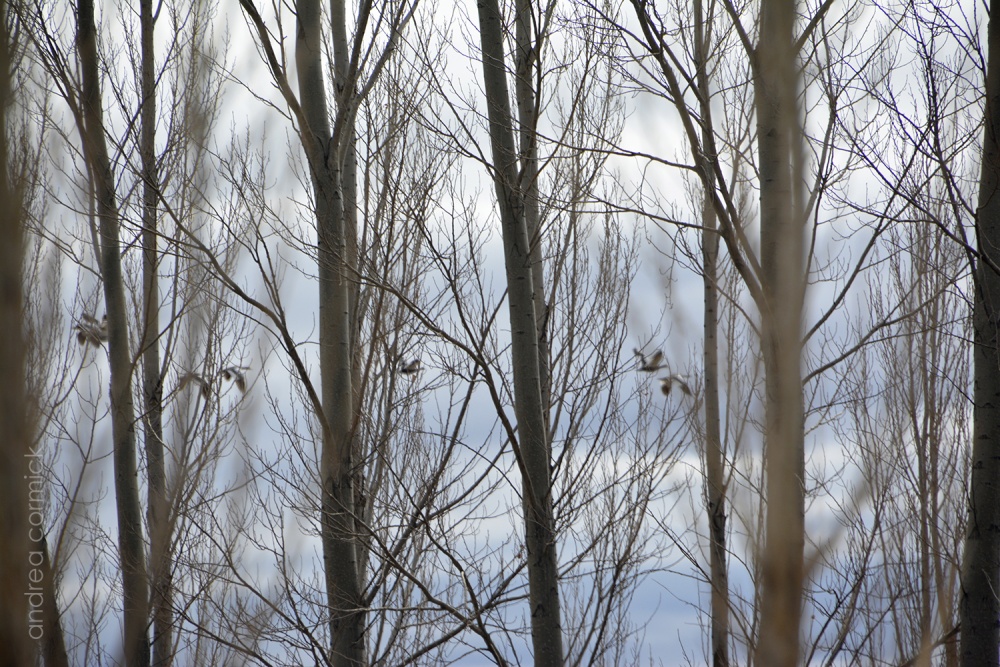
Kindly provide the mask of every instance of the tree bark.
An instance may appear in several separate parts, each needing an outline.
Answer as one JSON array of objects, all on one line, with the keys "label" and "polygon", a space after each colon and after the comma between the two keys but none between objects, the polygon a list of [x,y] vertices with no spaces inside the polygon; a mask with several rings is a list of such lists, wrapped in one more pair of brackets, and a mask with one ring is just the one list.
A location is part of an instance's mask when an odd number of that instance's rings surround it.
[{"label": "tree bark", "polygon": [[804,282],[803,273],[804,226],[793,174],[801,174],[801,144],[796,104],[798,73],[793,44],[793,29],[796,13],[796,0],[763,0],[761,7],[759,41],[755,54],[754,77],[760,183],[760,204],[762,291],[761,323],[766,395],[765,403],[766,539],[762,560],[761,626],[756,658],[757,664],[792,667],[798,661],[803,580],[804,518],[804,430],[801,361],[801,325]]},{"label": "tree bark", "polygon": [[84,151],[93,177],[101,240],[101,267],[108,321],[108,345],[111,379],[111,406],[119,551],[123,584],[124,656],[126,665],[144,667],[149,664],[149,642],[146,630],[149,613],[149,597],[136,462],[135,412],[132,394],[132,361],[129,348],[119,235],[120,222],[113,175],[105,141],[93,0],[79,0],[77,41],[82,77],[81,103],[84,122]]},{"label": "tree bark", "polygon": [[544,414],[534,282],[532,271],[531,243],[525,219],[525,200],[518,165],[504,60],[503,24],[497,0],[480,0],[478,4],[484,77],[493,161],[493,178],[500,210],[508,288],[508,302],[511,324],[515,414],[518,426],[518,445],[522,476],[524,512],[529,579],[529,596],[532,624],[532,642],[535,666],[561,665],[563,660],[556,540],[552,502],[550,461]]},{"label": "tree bark", "polygon": [[548,312],[545,297],[544,268],[543,264],[537,135],[538,107],[535,75],[537,71],[543,36],[539,35],[537,44],[532,32],[532,4],[530,0],[517,0],[515,23],[516,56],[515,69],[515,96],[518,112],[519,130],[520,172],[518,184],[523,196],[524,219],[528,237],[538,344],[539,374],[548,443],[550,438],[548,416],[551,403],[547,340]]},{"label": "tree bark", "polygon": [[57,588],[52,567],[46,538],[42,536],[38,541],[33,540],[31,562],[33,567],[37,567],[41,578],[42,602],[42,635],[40,641],[40,649],[41,663],[46,667],[68,667],[69,663],[63,633],[60,622],[60,614],[57,602]]},{"label": "tree bark", "polygon": [[[711,197],[715,182],[714,173],[708,170],[704,178],[706,192],[702,204],[702,235],[704,302],[704,355],[705,459],[706,473],[705,496],[709,526],[709,571],[711,591],[711,633],[710,642],[713,667],[729,667],[729,599],[727,557],[725,476],[721,432],[718,347],[718,239],[716,212]],[[694,43],[697,84],[700,92],[700,109],[702,121],[702,146],[715,146],[712,130],[708,64],[708,39],[702,0],[694,0]],[[714,163],[718,156],[708,155],[707,163]]]},{"label": "tree bark", "polygon": [[[316,209],[318,252],[321,380],[324,421],[321,467],[322,502],[321,533],[329,610],[330,660],[333,665],[362,665],[365,659],[364,628],[354,504],[352,431],[353,409],[351,322],[351,277],[355,274],[348,262],[343,159],[346,130],[331,137],[320,39],[322,19],[318,0],[299,0],[296,55],[302,109],[308,124],[302,131],[312,175]],[[347,36],[343,26],[346,16],[343,0],[332,0],[335,51]]]},{"label": "tree bark", "polygon": [[[0,144],[0,238],[5,239],[0,245],[0,377],[4,378],[0,392],[0,495],[0,539],[4,540],[0,553],[0,606],[3,610],[0,626],[0,665],[15,667],[32,663],[33,650],[29,626],[29,612],[44,603],[42,596],[28,596],[32,589],[29,577],[29,511],[29,473],[33,479],[42,474],[41,459],[33,455],[30,446],[27,391],[25,376],[25,342],[23,338],[22,271],[24,244],[23,240],[22,199],[10,176],[8,148],[8,113],[12,105],[10,36],[7,30],[8,3],[0,0],[0,131],[5,139]],[[36,509],[43,517],[44,506]]]},{"label": "tree bark", "polygon": [[141,56],[141,125],[140,148],[143,182],[143,327],[140,347],[143,367],[144,439],[148,469],[148,495],[147,518],[150,532],[151,574],[151,611],[153,620],[152,665],[164,667],[172,663],[172,582],[171,533],[167,498],[162,419],[162,380],[159,351],[159,311],[160,305],[157,276],[159,260],[157,248],[158,226],[157,204],[159,180],[155,148],[156,102],[155,56],[153,48],[154,26],[152,0],[140,0]]},{"label": "tree bark", "polygon": [[[1000,599],[997,592],[1000,584],[1000,458],[1000,355],[998,351],[998,329],[1000,309],[1000,278],[981,257],[975,267],[973,327],[974,344],[973,435],[968,524],[963,556],[960,601],[960,660],[964,667],[997,665],[1000,660]],[[996,250],[1000,237],[1000,84],[1000,5],[991,1],[988,34],[984,133],[979,197],[976,220],[979,253],[995,262],[999,260]]]}]

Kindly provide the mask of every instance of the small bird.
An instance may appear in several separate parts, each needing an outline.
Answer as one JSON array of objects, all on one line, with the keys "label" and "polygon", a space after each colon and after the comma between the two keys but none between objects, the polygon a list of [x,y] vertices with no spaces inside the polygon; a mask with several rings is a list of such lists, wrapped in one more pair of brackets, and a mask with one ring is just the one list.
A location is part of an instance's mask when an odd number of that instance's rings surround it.
[{"label": "small bird", "polygon": [[77,342],[82,346],[88,344],[96,348],[108,340],[108,327],[107,316],[105,315],[100,322],[88,313],[84,313],[79,321],[75,326]]},{"label": "small bird", "polygon": [[419,358],[416,358],[408,363],[404,363],[404,361],[400,359],[399,367],[399,371],[401,374],[414,376],[422,370],[421,363]]},{"label": "small bird", "polygon": [[648,359],[639,349],[634,349],[634,353],[640,359],[640,365],[638,370],[642,372],[655,372],[661,368],[663,359],[663,352],[660,350],[655,351]]},{"label": "small bird", "polygon": [[246,367],[231,366],[220,371],[217,376],[227,381],[234,381],[237,387],[241,393],[245,394],[246,390],[246,380],[245,371],[250,370]]},{"label": "small bird", "polygon": [[211,392],[211,387],[198,373],[188,372],[181,375],[179,383],[179,390],[184,390],[188,385],[193,383],[199,386],[201,394],[206,400],[210,398]]},{"label": "small bird", "polygon": [[690,397],[692,393],[690,388],[686,381],[686,377],[678,374],[674,374],[667,377],[661,377],[660,380],[662,393],[666,396],[669,395],[673,384],[676,383],[684,394]]}]

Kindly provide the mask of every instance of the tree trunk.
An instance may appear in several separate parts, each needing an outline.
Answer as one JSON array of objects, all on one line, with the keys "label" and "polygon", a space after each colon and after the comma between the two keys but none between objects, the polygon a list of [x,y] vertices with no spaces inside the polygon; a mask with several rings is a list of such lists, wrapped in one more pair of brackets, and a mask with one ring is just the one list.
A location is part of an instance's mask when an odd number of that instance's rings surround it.
[{"label": "tree trunk", "polygon": [[[331,11],[332,50],[336,107],[344,123],[333,139],[332,154],[341,156],[335,165],[340,167],[339,187],[343,213],[343,229],[346,269],[343,274],[347,282],[348,317],[351,360],[351,381],[353,408],[350,424],[360,424],[363,407],[362,394],[362,348],[355,344],[361,334],[363,320],[358,310],[360,285],[356,278],[359,270],[358,239],[358,196],[357,189],[358,165],[355,115],[348,112],[351,105],[355,104],[356,86],[350,75],[351,59],[347,31],[347,6],[344,0],[331,0]],[[359,465],[352,472],[353,513],[355,517],[364,515],[365,496],[364,469]],[[355,532],[354,540],[360,591],[363,586],[364,564],[368,562],[369,539]],[[351,461],[363,460],[359,441],[351,437]],[[360,609],[359,627],[366,625],[365,610]]]},{"label": "tree trunk", "polygon": [[719,387],[718,332],[718,289],[717,280],[718,238],[715,231],[716,224],[714,207],[706,197],[702,218],[705,228],[703,232],[704,291],[704,344],[705,384],[704,388],[705,416],[706,501],[710,543],[711,637],[712,663],[714,667],[729,667],[729,599],[727,557],[725,468],[722,444]]},{"label": "tree trunk", "polygon": [[481,0],[478,4],[481,34],[482,58],[494,169],[494,183],[500,210],[508,287],[508,301],[511,324],[515,414],[518,426],[518,453],[522,476],[533,649],[534,665],[561,665],[563,659],[556,543],[552,503],[550,462],[545,424],[539,356],[539,329],[534,304],[535,294],[531,256],[531,242],[525,220],[525,202],[517,167],[518,163],[504,61],[503,25],[497,0]]},{"label": "tree trunk", "polygon": [[46,538],[42,535],[40,540],[33,541],[32,546],[31,564],[38,569],[41,578],[42,602],[42,635],[40,641],[41,664],[45,667],[68,667],[69,663],[60,618],[56,595],[57,588],[52,567]]},{"label": "tree trunk", "polygon": [[[360,665],[364,663],[364,617],[362,606],[354,504],[352,434],[353,409],[351,323],[351,280],[354,267],[348,266],[343,159],[344,130],[332,138],[329,124],[320,35],[322,19],[318,0],[299,0],[296,57],[301,102],[308,126],[302,129],[313,180],[317,222],[320,326],[320,358],[324,429],[321,462],[322,506],[321,531],[329,611],[330,659],[333,665]],[[331,2],[336,44],[346,38],[344,5],[341,0]]]},{"label": "tree trunk", "polygon": [[[704,373],[706,498],[710,545],[711,627],[710,643],[713,667],[729,667],[729,604],[726,527],[726,501],[724,463],[721,435],[718,347],[718,238],[716,213],[710,194],[715,182],[714,173],[709,171],[706,175],[707,186],[702,206],[702,234],[704,301]],[[694,42],[697,83],[700,94],[700,108],[702,120],[702,146],[714,146],[712,130],[708,64],[708,48],[705,19],[702,0],[694,0]],[[717,156],[709,155],[707,163],[715,163]]]},{"label": "tree trunk", "polygon": [[518,111],[519,128],[520,172],[518,184],[523,197],[524,218],[528,237],[538,343],[539,375],[542,394],[543,414],[546,420],[546,441],[550,444],[548,415],[551,404],[547,338],[548,310],[545,299],[544,268],[542,256],[542,244],[537,136],[538,109],[534,76],[538,66],[543,36],[539,36],[538,43],[533,39],[531,10],[532,4],[530,0],[517,0],[515,21],[516,28],[515,94]]},{"label": "tree trunk", "polygon": [[797,663],[803,582],[804,518],[804,444],[801,363],[801,318],[803,295],[803,222],[793,172],[801,178],[800,134],[796,105],[797,83],[796,55],[793,50],[793,26],[796,14],[796,0],[764,0],[761,7],[760,28],[754,75],[759,157],[762,290],[761,322],[766,394],[765,404],[766,540],[762,559],[761,626],[756,661],[761,665],[791,667]]},{"label": "tree trunk", "polygon": [[93,0],[79,0],[77,41],[82,75],[81,104],[85,128],[83,140],[85,153],[93,177],[101,237],[101,267],[108,321],[108,344],[111,379],[111,404],[119,551],[123,582],[124,656],[126,665],[144,667],[149,664],[149,642],[146,630],[149,613],[149,598],[136,461],[135,413],[132,394],[132,361],[129,348],[119,235],[119,220],[114,179],[105,143]]},{"label": "tree trunk", "polygon": [[[32,663],[32,637],[29,633],[29,609],[33,612],[45,602],[42,595],[30,596],[25,593],[33,592],[29,580],[29,510],[29,474],[35,484],[43,485],[41,460],[30,449],[27,390],[25,378],[25,344],[23,339],[22,276],[23,250],[22,198],[10,176],[7,140],[0,142],[0,238],[5,239],[0,245],[0,377],[4,378],[0,392],[0,495],[0,539],[4,540],[0,554],[0,606],[3,610],[0,626],[0,665],[15,667]],[[8,30],[8,3],[0,1],[0,131],[8,138],[8,112],[12,105],[10,36]]]},{"label": "tree trunk", "polygon": [[[975,267],[973,329],[974,343],[973,436],[968,525],[963,557],[960,599],[960,661],[964,667],[997,665],[1000,660],[1000,599],[997,594],[1000,574],[1000,514],[997,507],[1000,502],[1000,356],[998,352],[998,328],[1000,309],[1000,278],[981,257]],[[988,30],[988,53],[981,177],[977,215],[978,248],[981,254],[994,262],[1000,260],[995,248],[1000,241],[1000,80],[1000,6],[992,1]]]},{"label": "tree trunk", "polygon": [[141,41],[141,82],[142,92],[140,149],[143,177],[143,327],[140,347],[143,367],[144,439],[148,469],[148,495],[147,518],[150,532],[151,574],[151,610],[153,619],[152,664],[157,667],[164,667],[172,663],[172,560],[170,551],[171,535],[166,488],[162,418],[162,381],[159,352],[159,300],[157,276],[158,266],[157,237],[158,233],[157,204],[159,181],[155,149],[156,96],[155,61],[153,46],[154,24],[151,0],[140,0]]}]

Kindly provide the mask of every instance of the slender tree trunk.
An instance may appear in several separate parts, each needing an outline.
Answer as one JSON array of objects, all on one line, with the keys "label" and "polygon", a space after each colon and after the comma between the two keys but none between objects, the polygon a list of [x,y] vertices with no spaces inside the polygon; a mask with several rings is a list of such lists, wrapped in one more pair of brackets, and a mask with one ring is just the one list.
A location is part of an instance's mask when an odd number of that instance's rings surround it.
[{"label": "slender tree trunk", "polygon": [[167,500],[162,419],[162,381],[159,351],[159,300],[157,274],[159,262],[157,248],[158,225],[157,204],[159,181],[155,147],[156,103],[155,57],[153,48],[154,26],[152,0],[140,0],[141,50],[141,82],[142,92],[140,149],[143,178],[143,323],[141,347],[143,371],[144,423],[144,438],[148,469],[148,495],[147,518],[150,532],[151,556],[151,610],[153,619],[152,662],[154,666],[163,667],[172,663],[172,581],[171,534]]},{"label": "slender tree trunk", "polygon": [[[914,414],[914,442],[917,448],[917,468],[918,504],[920,527],[920,545],[919,549],[920,571],[920,645],[922,650],[933,642],[931,622],[931,610],[932,584],[930,576],[930,563],[932,555],[930,551],[930,494],[928,468],[928,449],[930,438],[928,427],[928,415],[933,412],[934,406],[928,393],[926,349],[921,344],[918,354],[918,376],[914,379],[923,384],[921,395],[925,398],[922,408],[923,424],[917,421],[918,417]],[[914,399],[911,404],[916,408],[916,403]]]},{"label": "slender tree trunk", "polygon": [[108,344],[111,376],[111,402],[116,500],[124,603],[124,653],[126,665],[144,667],[149,664],[149,642],[146,630],[149,613],[149,597],[136,462],[135,412],[132,394],[132,361],[129,348],[119,235],[119,218],[114,179],[105,143],[93,0],[79,0],[77,41],[82,75],[81,103],[85,127],[83,139],[85,154],[93,174],[101,240],[101,272],[103,280],[109,332]]},{"label": "slender tree trunk", "polygon": [[[303,131],[309,157],[316,203],[319,272],[320,348],[321,385],[325,424],[321,460],[322,506],[321,530],[329,611],[330,659],[333,665],[362,665],[365,659],[364,629],[354,505],[352,433],[353,408],[351,322],[351,280],[354,274],[348,265],[342,142],[345,136],[331,137],[320,39],[322,19],[318,0],[299,0],[296,57],[301,102],[308,125]],[[334,0],[331,7],[335,27],[345,20],[344,5],[340,0]],[[345,38],[346,31],[335,29],[335,43]]]},{"label": "slender tree trunk", "polygon": [[[1000,660],[1000,596],[1000,513],[997,508],[1000,503],[1000,355],[998,351],[998,327],[1000,311],[1000,278],[981,257],[975,268],[973,328],[974,343],[973,436],[968,525],[964,549],[960,598],[960,660],[964,667],[997,665]],[[1000,5],[992,1],[988,31],[985,113],[981,176],[977,217],[978,248],[980,253],[994,262],[1000,260],[996,249],[1000,239],[1000,93]]]},{"label": "slender tree trunk", "polygon": [[[349,106],[355,103],[356,86],[350,75],[350,52],[347,31],[347,6],[344,0],[330,0],[335,104],[345,123],[333,139],[334,155],[341,155],[340,188],[343,213],[343,229],[346,269],[342,274],[347,281],[348,317],[350,337],[353,412],[350,425],[361,423],[362,395],[362,348],[354,343],[360,338],[363,323],[359,308],[360,283],[357,279],[359,268],[358,232],[358,197],[357,188],[358,166],[356,126],[354,113],[347,113]],[[354,496],[354,517],[364,516],[365,506],[364,467],[355,465],[351,482]],[[356,531],[354,540],[359,581],[359,591],[363,586],[364,564],[368,562],[369,539]],[[359,441],[351,437],[352,461],[363,460]],[[361,628],[365,626],[364,609],[358,622]]]},{"label": "slender tree trunk", "polygon": [[535,292],[532,272],[531,243],[525,219],[524,196],[519,188],[518,162],[504,60],[503,24],[497,0],[480,0],[478,4],[484,77],[494,169],[494,183],[500,209],[508,287],[508,301],[511,323],[515,414],[518,426],[518,441],[522,475],[533,648],[535,665],[561,665],[563,660],[556,542],[552,504],[550,461],[545,423],[539,355],[539,329],[535,309]]},{"label": "slender tree trunk", "polygon": [[539,36],[536,44],[532,29],[532,0],[517,0],[515,23],[516,52],[515,73],[515,94],[518,112],[519,128],[520,170],[519,187],[523,195],[524,217],[528,237],[538,342],[539,374],[547,433],[550,402],[550,388],[547,333],[548,323],[548,310],[545,298],[544,267],[542,256],[542,243],[537,135],[538,109],[535,74],[538,68],[543,36]]},{"label": "slender tree trunk", "polygon": [[705,385],[704,392],[706,428],[705,437],[707,515],[709,520],[711,607],[711,639],[712,663],[714,667],[727,667],[729,663],[729,593],[728,586],[726,516],[726,491],[724,461],[721,437],[721,426],[719,386],[718,333],[718,291],[717,278],[718,238],[715,231],[716,220],[713,205],[706,198],[702,218],[705,229],[703,234],[704,288]]},{"label": "slender tree trunk", "polygon": [[[718,238],[716,212],[710,196],[711,191],[707,186],[702,206],[702,234],[704,295],[705,450],[706,476],[705,492],[710,542],[711,636],[710,641],[713,667],[729,667],[729,600],[727,558],[725,477],[722,444],[719,387],[718,336]],[[709,79],[708,74],[708,39],[702,0],[694,0],[694,42],[697,84],[701,94],[700,109],[702,120],[702,146],[714,146],[712,131]],[[714,173],[708,172],[706,182],[715,186]],[[717,156],[711,154],[706,161],[710,164],[716,162]]]},{"label": "slender tree trunk", "polygon": [[[358,198],[357,189],[358,167],[356,127],[353,114],[345,114],[344,126],[333,140],[341,157],[341,197],[343,204],[344,241],[346,252],[346,265],[351,272],[348,276],[349,321],[351,325],[351,348],[354,355],[352,363],[352,383],[355,414],[354,423],[358,422],[362,408],[361,385],[361,348],[353,343],[360,335],[363,322],[358,312],[360,286],[356,278],[359,266],[358,233]],[[347,32],[347,6],[344,0],[330,0],[332,40],[334,101],[339,112],[354,103],[356,85],[349,75],[351,57]],[[359,469],[355,477],[356,499],[364,491]],[[363,550],[364,540],[357,540],[358,548]],[[365,560],[359,550],[359,563]]]},{"label": "slender tree trunk", "polygon": [[31,451],[23,333],[22,280],[23,246],[22,197],[10,177],[8,146],[8,113],[12,104],[10,36],[7,30],[8,7],[6,1],[0,0],[0,129],[4,139],[0,144],[0,238],[4,239],[0,246],[0,377],[4,378],[0,392],[0,495],[0,539],[4,540],[0,553],[0,645],[0,665],[15,667],[32,663],[33,651],[28,621],[29,608],[33,613],[44,603],[42,595],[28,596],[32,590],[29,580],[29,511],[38,511],[43,516],[44,507],[29,508],[29,473],[40,487],[41,459]]},{"label": "slender tree trunk", "polygon": [[796,107],[797,67],[793,44],[793,27],[796,14],[796,0],[763,0],[754,74],[760,181],[761,254],[763,303],[761,318],[766,395],[765,407],[766,541],[762,560],[761,627],[756,659],[760,665],[792,667],[798,660],[803,574],[804,524],[804,439],[801,364],[801,317],[804,284],[803,273],[804,228],[793,173],[801,174],[799,123]]}]

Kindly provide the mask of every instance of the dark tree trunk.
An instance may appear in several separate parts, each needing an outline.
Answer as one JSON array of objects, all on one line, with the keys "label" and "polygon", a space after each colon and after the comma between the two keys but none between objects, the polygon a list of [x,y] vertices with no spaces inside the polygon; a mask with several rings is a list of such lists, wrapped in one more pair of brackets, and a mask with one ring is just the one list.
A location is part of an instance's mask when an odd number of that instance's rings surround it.
[{"label": "dark tree trunk", "polygon": [[31,589],[29,579],[29,476],[41,475],[41,459],[31,453],[27,392],[25,377],[25,346],[22,323],[22,280],[23,244],[22,199],[15,183],[11,182],[8,150],[8,113],[12,104],[10,36],[7,30],[7,3],[0,0],[0,128],[5,140],[0,143],[0,238],[4,239],[0,246],[0,377],[4,378],[0,392],[0,494],[0,539],[4,540],[0,553],[0,645],[0,665],[15,667],[32,663],[32,642],[29,634],[28,613],[44,602],[43,597],[26,595]]},{"label": "dark tree trunk", "polygon": [[56,595],[57,588],[49,554],[47,540],[43,537],[38,541],[33,541],[31,562],[33,567],[37,567],[41,577],[42,601],[42,629],[40,643],[40,653],[44,667],[68,667],[69,663],[60,618]]},{"label": "dark tree trunk", "polygon": [[973,328],[974,344],[973,434],[968,523],[964,549],[960,598],[960,660],[964,667],[997,665],[1000,660],[1000,599],[997,594],[1000,575],[1000,451],[1000,356],[998,352],[998,326],[1000,322],[1000,278],[984,259],[996,267],[1000,256],[996,248],[1000,240],[1000,87],[1000,6],[991,1],[988,35],[988,53],[981,177],[977,217],[978,248],[981,256],[975,268]]},{"label": "dark tree trunk", "polygon": [[547,431],[551,389],[549,376],[547,331],[548,325],[548,311],[545,299],[544,268],[543,262],[537,137],[538,107],[536,84],[540,86],[540,79],[536,79],[543,37],[533,35],[532,4],[529,0],[517,0],[515,21],[516,29],[515,96],[518,110],[520,171],[518,184],[523,200],[524,220],[528,238],[538,343],[539,371],[543,407]]}]

